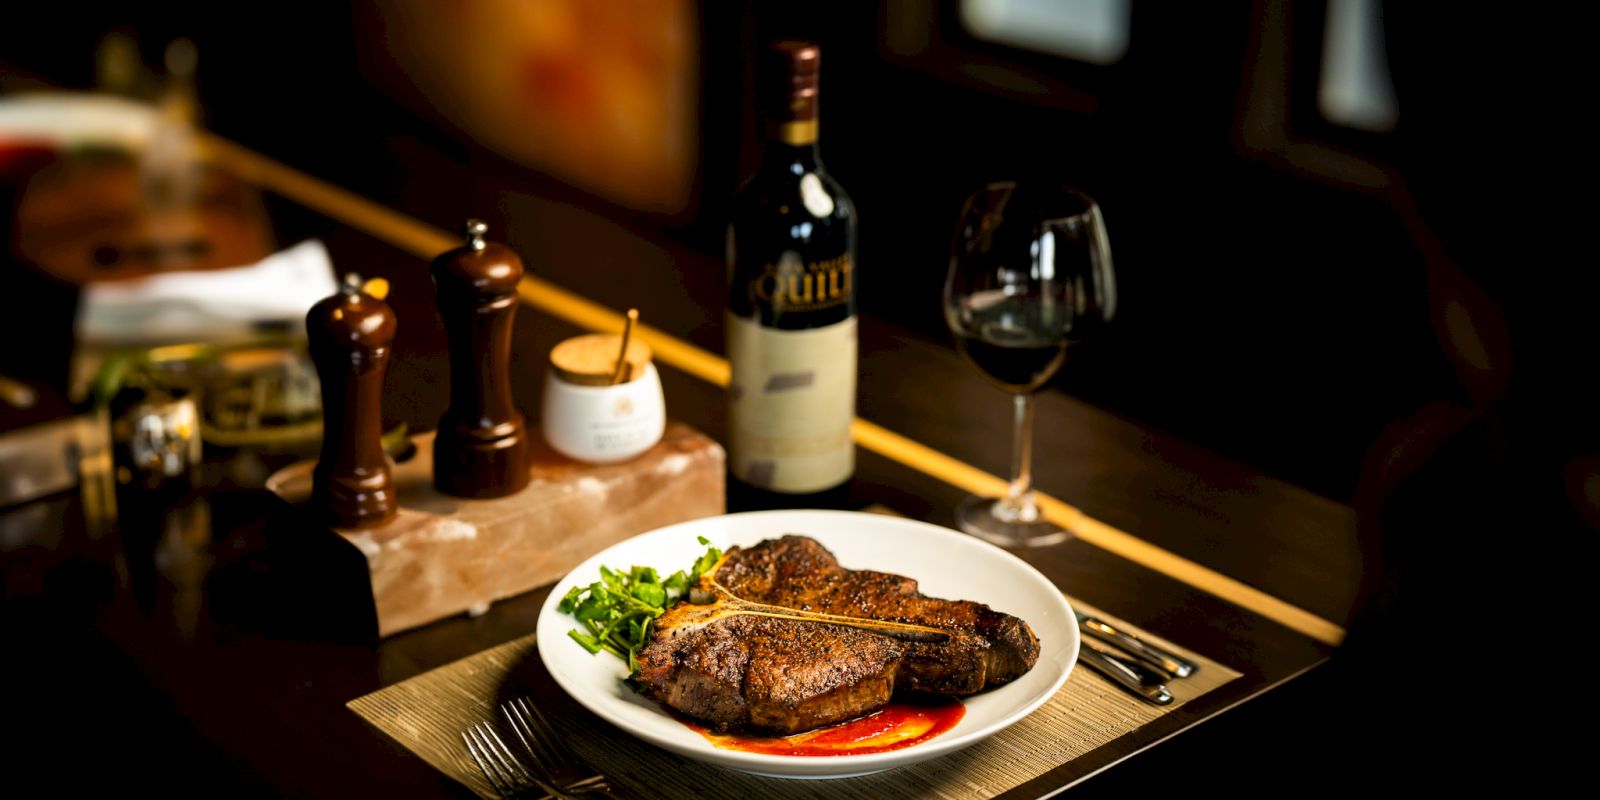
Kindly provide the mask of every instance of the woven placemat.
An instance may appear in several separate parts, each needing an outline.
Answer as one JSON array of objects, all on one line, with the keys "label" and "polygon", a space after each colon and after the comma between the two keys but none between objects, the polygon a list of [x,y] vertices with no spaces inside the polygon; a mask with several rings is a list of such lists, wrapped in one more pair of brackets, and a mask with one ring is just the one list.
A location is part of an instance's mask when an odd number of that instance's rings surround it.
[{"label": "woven placemat", "polygon": [[1083,755],[1240,676],[1238,672],[1143,631],[1071,597],[1073,607],[1187,656],[1200,667],[1193,676],[1168,684],[1175,702],[1163,708],[1144,703],[1080,663],[1060,691],[1032,714],[994,736],[950,755],[867,776],[823,781],[787,780],[754,776],[682,758],[636,739],[581,708],[553,682],[538,656],[533,634],[497,646],[351,701],[348,707],[428,762],[485,798],[496,797],[465,749],[460,733],[471,724],[493,718],[499,703],[516,696],[531,695],[585,761],[601,772],[620,795],[650,797],[759,798],[991,798]]}]

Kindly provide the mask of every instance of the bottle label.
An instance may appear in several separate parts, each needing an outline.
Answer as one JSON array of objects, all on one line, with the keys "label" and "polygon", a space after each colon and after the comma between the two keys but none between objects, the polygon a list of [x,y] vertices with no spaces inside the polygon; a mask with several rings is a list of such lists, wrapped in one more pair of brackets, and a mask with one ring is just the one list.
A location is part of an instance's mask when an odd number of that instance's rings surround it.
[{"label": "bottle label", "polygon": [[765,264],[761,273],[752,282],[749,295],[757,302],[766,304],[778,312],[816,311],[836,307],[849,301],[853,296],[853,264],[848,252],[828,260],[805,262],[793,251],[786,251],[777,262]]},{"label": "bottle label", "polygon": [[854,450],[850,427],[854,419],[857,366],[857,329],[855,317],[824,327],[800,330],[776,330],[730,314],[725,317],[728,357],[733,371],[729,394],[730,458],[733,475],[747,484],[774,491],[797,494],[825,490],[846,481],[853,472]]}]

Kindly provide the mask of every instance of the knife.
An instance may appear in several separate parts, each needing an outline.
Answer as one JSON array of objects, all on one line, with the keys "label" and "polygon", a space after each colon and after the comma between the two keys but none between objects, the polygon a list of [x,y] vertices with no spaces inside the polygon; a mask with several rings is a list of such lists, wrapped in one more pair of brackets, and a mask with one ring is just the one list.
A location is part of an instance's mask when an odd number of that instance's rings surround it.
[{"label": "knife", "polygon": [[1163,683],[1161,675],[1141,664],[1119,656],[1083,640],[1079,653],[1079,660],[1088,665],[1149,703],[1165,706],[1172,703],[1174,698]]},{"label": "knife", "polygon": [[1139,661],[1174,678],[1190,677],[1197,669],[1196,665],[1174,653],[1143,641],[1099,619],[1074,611],[1081,630],[1088,634],[1118,647]]}]

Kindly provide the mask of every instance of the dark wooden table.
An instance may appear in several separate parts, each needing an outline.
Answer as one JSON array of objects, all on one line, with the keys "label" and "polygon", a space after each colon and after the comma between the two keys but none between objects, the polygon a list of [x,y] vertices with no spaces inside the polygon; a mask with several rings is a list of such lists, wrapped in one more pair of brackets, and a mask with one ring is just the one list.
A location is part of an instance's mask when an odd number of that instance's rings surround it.
[{"label": "dark wooden table", "polygon": [[[377,642],[340,608],[341,599],[259,480],[256,456],[231,452],[211,466],[195,491],[123,498],[121,520],[109,531],[85,524],[77,497],[67,494],[3,512],[4,560],[0,565],[7,723],[25,761],[50,767],[44,778],[67,790],[143,789],[222,796],[465,796],[466,792],[343,707],[356,697],[531,631],[544,591],[503,601],[478,618],[454,618]],[[1329,658],[1355,597],[1360,571],[1352,510],[1050,390],[1039,398],[1035,469],[1041,489],[1078,506],[1091,517],[1160,549],[1142,564],[1083,541],[1018,552],[1062,589],[1239,670],[1244,677],[1007,795],[1040,797],[1118,763],[1081,787],[1156,789],[1175,785],[1169,770],[1228,753],[1259,754],[1262,742],[1296,730],[1257,731],[1216,723],[1179,739],[1197,744],[1141,751],[1296,678]],[[385,395],[385,416],[418,429],[432,428],[445,404],[445,346],[425,268],[427,234],[478,215],[524,256],[532,273],[614,310],[637,305],[651,325],[713,352],[720,352],[721,263],[550,187],[503,175],[492,162],[431,164],[422,159],[401,187],[354,186],[404,210],[389,216],[254,161],[233,165],[265,186],[269,213],[281,244],[315,236],[327,242],[338,268],[388,278],[401,324]],[[1009,458],[1009,403],[945,344],[884,324],[868,311],[862,321],[860,415],[984,471],[1003,474]],[[912,518],[948,525],[964,491],[900,460],[862,450],[852,491],[854,505],[880,503]],[[537,308],[524,307],[517,321],[513,363],[518,405],[535,411],[545,355],[555,342],[581,329]],[[669,366],[662,374],[670,414],[721,439],[724,431],[720,388]],[[1246,586],[1273,602],[1253,609],[1220,598],[1232,584]],[[1270,618],[1280,606],[1301,609],[1314,621],[1309,635]],[[1182,785],[1200,789],[1237,785],[1238,774],[1185,775]],[[1167,573],[1188,561],[1215,570],[1185,582]],[[1296,719],[1291,705],[1265,724]]]}]

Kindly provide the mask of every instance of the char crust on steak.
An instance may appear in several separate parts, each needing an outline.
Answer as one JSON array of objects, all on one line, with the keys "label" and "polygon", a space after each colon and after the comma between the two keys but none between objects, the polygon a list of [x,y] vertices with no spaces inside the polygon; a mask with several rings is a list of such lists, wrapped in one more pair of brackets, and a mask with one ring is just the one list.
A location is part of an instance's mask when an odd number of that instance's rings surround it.
[{"label": "char crust on steak", "polygon": [[[1025,621],[976,602],[922,596],[914,579],[887,573],[843,568],[828,549],[808,537],[789,535],[748,548],[733,548],[701,578],[701,593],[721,596],[731,612],[707,614],[707,608],[682,601],[654,621],[645,644],[636,654],[636,680],[649,695],[719,731],[748,730],[785,735],[856,717],[882,707],[897,690],[954,696],[967,695],[1014,680],[1033,666],[1040,652],[1037,639]],[[935,629],[945,635],[927,636],[870,631],[851,626],[742,611],[739,601],[770,607],[903,624],[908,631]]]}]

